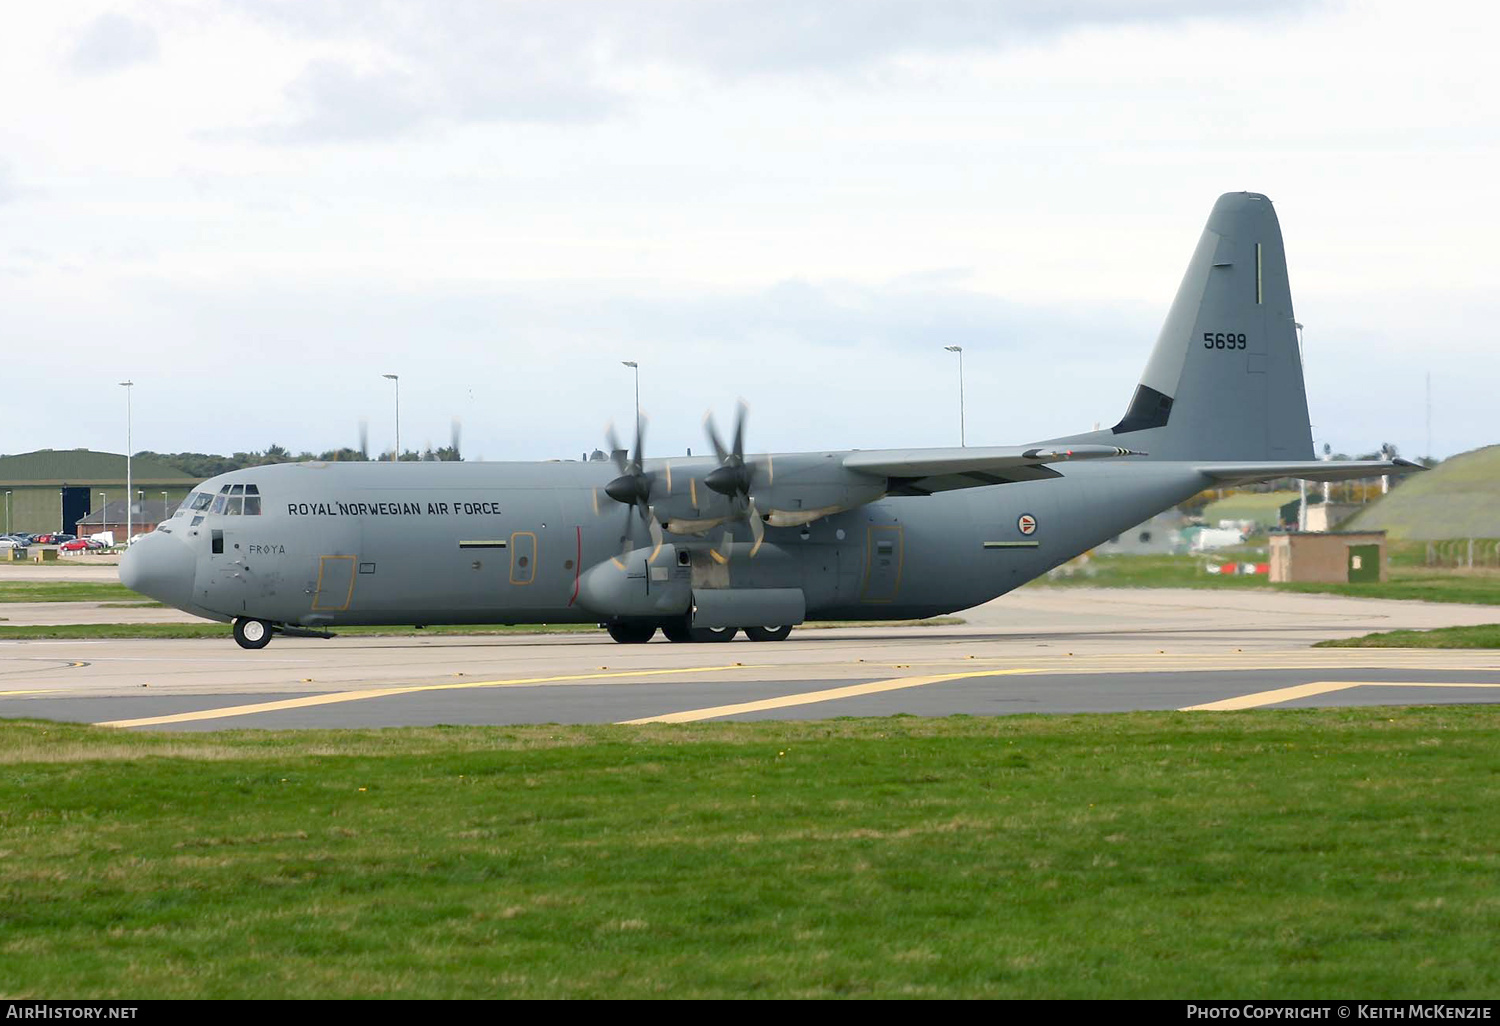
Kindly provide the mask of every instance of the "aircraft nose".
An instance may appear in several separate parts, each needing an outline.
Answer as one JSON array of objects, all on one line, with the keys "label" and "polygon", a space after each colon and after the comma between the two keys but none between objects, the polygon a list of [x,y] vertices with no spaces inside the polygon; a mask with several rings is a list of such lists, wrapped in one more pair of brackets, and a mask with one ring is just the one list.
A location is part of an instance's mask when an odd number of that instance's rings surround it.
[{"label": "aircraft nose", "polygon": [[119,567],[119,579],[127,588],[174,607],[185,608],[192,598],[196,561],[187,546],[163,532],[154,532],[139,538],[123,555]]}]

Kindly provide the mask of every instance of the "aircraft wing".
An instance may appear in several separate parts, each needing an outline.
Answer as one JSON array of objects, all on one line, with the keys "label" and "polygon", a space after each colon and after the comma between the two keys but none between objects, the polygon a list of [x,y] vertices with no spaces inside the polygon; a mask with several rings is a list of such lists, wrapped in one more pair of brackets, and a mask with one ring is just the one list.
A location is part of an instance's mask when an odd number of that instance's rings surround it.
[{"label": "aircraft wing", "polygon": [[1279,478],[1297,478],[1319,481],[1331,481],[1369,478],[1410,473],[1427,469],[1418,463],[1398,458],[1390,461],[1373,460],[1359,461],[1301,461],[1284,463],[1268,462],[1239,462],[1197,465],[1196,470],[1218,482],[1231,482],[1265,480]]},{"label": "aircraft wing", "polygon": [[1099,445],[1078,445],[1065,448],[1034,447],[977,447],[858,451],[847,454],[842,461],[845,468],[860,473],[888,478],[890,495],[926,495],[934,492],[1022,481],[1060,477],[1048,464],[1059,462],[1146,455],[1129,449]]}]

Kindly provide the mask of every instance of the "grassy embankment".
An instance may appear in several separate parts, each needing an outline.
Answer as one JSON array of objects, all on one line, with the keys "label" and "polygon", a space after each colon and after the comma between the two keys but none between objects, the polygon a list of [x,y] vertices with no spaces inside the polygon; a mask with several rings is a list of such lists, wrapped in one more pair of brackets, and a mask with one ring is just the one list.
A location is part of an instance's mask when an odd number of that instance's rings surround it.
[{"label": "grassy embankment", "polygon": [[35,721],[0,723],[0,886],[4,893],[0,990],[12,997],[952,997],[1489,998],[1500,985],[1492,941],[1500,929],[1500,710],[1447,708],[1290,710],[1211,714],[857,720],[684,726],[455,728],[146,735]]}]

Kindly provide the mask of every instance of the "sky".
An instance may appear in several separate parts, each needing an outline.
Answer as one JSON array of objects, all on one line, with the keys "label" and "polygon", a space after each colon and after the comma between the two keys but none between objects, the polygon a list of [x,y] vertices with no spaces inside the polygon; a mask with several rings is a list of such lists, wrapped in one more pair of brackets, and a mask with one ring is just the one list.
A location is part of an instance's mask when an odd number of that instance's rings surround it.
[{"label": "sky", "polygon": [[393,445],[397,373],[403,448],[446,445],[457,419],[469,459],[574,458],[631,428],[636,360],[650,456],[706,451],[704,412],[729,431],[737,399],[749,403],[747,446],[753,452],[947,445],[959,442],[959,366],[945,345],[961,345],[968,444],[1017,444],[1114,423],[1124,411],[1208,213],[1220,193],[1248,189],[1273,198],[1286,242],[1316,444],[1355,454],[1393,442],[1405,456],[1446,455],[1494,442],[1500,158],[1499,6],[1452,0],[1222,3],[1175,0],[446,0],[442,3],[292,0],[15,4],[0,42],[0,332],[11,380],[0,396],[0,453],[75,447],[125,451],[128,379],[133,450],[220,452],[355,446],[364,421],[373,451]]}]

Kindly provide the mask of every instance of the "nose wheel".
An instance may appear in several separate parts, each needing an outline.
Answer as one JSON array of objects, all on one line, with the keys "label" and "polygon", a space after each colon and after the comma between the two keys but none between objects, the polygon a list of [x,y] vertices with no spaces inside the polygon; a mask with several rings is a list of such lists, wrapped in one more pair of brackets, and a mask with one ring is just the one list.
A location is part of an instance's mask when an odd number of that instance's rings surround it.
[{"label": "nose wheel", "polygon": [[270,624],[264,620],[242,617],[234,620],[233,627],[233,633],[235,640],[242,648],[251,649],[262,649],[270,642],[273,632]]}]

